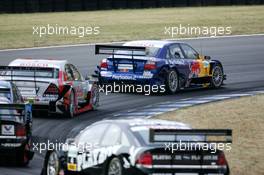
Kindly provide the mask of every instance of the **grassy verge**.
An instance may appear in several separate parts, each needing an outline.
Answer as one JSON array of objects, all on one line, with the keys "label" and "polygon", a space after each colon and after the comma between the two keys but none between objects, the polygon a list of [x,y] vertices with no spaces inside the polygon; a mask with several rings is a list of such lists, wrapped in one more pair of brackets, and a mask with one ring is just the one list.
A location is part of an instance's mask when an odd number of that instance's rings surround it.
[{"label": "grassy verge", "polygon": [[218,102],[187,108],[172,112],[167,113],[163,115],[158,116],[158,118],[179,121],[191,124],[193,128],[229,128],[233,129],[233,141],[232,148],[231,152],[226,153],[231,169],[232,174],[235,175],[264,174],[264,168],[263,164],[264,160],[264,145],[263,147],[264,139],[264,115],[263,117],[264,109],[264,95],[258,95],[260,96],[246,97],[237,99]]},{"label": "grassy verge", "polygon": [[[24,14],[0,14],[0,49],[7,48],[29,47],[66,44],[99,42],[120,41],[138,39],[160,39],[169,38],[169,36],[164,34],[164,30],[165,26],[179,26],[180,23],[184,26],[188,26],[188,24],[192,26],[221,26],[225,27],[230,26],[232,27],[232,34],[244,34],[263,33],[264,29],[264,6],[229,6],[227,7],[203,7],[181,8],[139,9],[141,10],[117,10],[105,11],[83,12],[42,13]],[[33,32],[33,26],[48,26],[46,24],[62,26],[100,26],[100,35],[92,35],[81,38],[76,36],[62,35],[56,35],[41,37],[32,34]],[[178,37],[191,37],[194,35],[182,35]]]}]

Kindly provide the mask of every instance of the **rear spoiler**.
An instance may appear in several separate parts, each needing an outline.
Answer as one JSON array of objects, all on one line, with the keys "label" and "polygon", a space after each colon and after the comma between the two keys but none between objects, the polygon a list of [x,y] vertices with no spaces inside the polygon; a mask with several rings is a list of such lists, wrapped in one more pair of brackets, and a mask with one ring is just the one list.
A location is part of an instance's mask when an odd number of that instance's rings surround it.
[{"label": "rear spoiler", "polygon": [[[33,76],[34,80],[33,80],[35,84],[35,91],[37,94],[37,89],[36,72],[39,71],[49,71],[53,72],[54,75],[55,69],[56,68],[39,67],[31,67],[15,66],[0,66],[0,77],[10,77],[10,80],[12,83],[13,79],[14,76],[17,77],[27,77],[22,75],[13,75],[14,71],[31,71],[33,72]],[[6,72],[10,72],[10,74],[6,74]]]},{"label": "rear spoiler", "polygon": [[54,68],[42,67],[32,67],[16,66],[0,66],[0,71],[12,71],[17,70],[24,71],[22,70],[29,71],[27,70],[34,71],[38,71],[36,70],[45,71],[50,71],[54,70]]},{"label": "rear spoiler", "polygon": [[[150,143],[159,142],[172,142],[176,143],[179,142],[183,142],[192,143],[190,142],[197,143],[232,143],[232,130],[230,129],[150,129],[150,135],[149,139]],[[179,137],[193,137],[194,139],[190,140],[180,140]],[[204,139],[202,140],[196,140],[195,141],[195,137],[204,137]]]},{"label": "rear spoiler", "polygon": [[[115,59],[118,59],[114,57],[117,56],[131,56],[133,65],[133,70],[135,73],[135,66],[134,57],[137,56],[146,56],[146,47],[132,46],[127,46],[109,45],[95,45],[95,54],[98,54],[111,55],[112,57],[114,67],[114,71],[116,71],[116,64]],[[129,51],[132,53],[118,53],[115,51]],[[145,53],[143,54],[135,54],[135,51],[141,51]]]},{"label": "rear spoiler", "polygon": [[[0,108],[1,112],[3,110],[12,110],[21,111],[20,114],[16,113],[18,114],[11,113],[5,114],[1,114],[0,112],[0,116],[24,116],[28,119],[31,119],[32,117],[32,105],[28,103],[26,104],[1,104],[0,102]],[[24,113],[21,112],[24,111]]]},{"label": "rear spoiler", "polygon": [[[125,46],[109,45],[95,45],[95,54],[99,54],[114,55],[133,56],[131,57],[136,56],[146,56],[146,54],[134,54],[135,51],[141,51],[145,52],[146,51],[146,47],[132,46]],[[127,53],[116,53],[116,51],[131,51],[131,54]]]}]

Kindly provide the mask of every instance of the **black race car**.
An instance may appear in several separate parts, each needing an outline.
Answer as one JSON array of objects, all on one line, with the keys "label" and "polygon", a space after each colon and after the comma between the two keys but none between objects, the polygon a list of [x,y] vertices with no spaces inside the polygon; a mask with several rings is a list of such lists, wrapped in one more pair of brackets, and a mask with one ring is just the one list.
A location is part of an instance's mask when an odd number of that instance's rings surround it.
[{"label": "black race car", "polygon": [[[42,171],[42,175],[88,174],[93,175],[156,175],[160,174],[173,175],[186,174],[199,175],[204,174],[217,175],[221,174],[225,175],[229,175],[229,168],[223,151],[209,146],[213,143],[220,143],[231,144],[232,130],[196,130],[192,129],[186,124],[161,120],[148,119],[120,119],[118,120],[106,120],[95,123],[81,131],[74,139],[67,139],[66,143],[61,148],[61,150],[51,150],[47,151]],[[192,145],[188,149],[181,146],[179,148],[179,143]],[[207,150],[202,147],[207,145]]]},{"label": "black race car", "polygon": [[0,161],[5,164],[10,161],[24,166],[28,164],[31,159],[32,159],[34,154],[31,150],[32,122],[32,109],[31,104],[24,104],[22,97],[16,86],[12,82],[0,81]]}]

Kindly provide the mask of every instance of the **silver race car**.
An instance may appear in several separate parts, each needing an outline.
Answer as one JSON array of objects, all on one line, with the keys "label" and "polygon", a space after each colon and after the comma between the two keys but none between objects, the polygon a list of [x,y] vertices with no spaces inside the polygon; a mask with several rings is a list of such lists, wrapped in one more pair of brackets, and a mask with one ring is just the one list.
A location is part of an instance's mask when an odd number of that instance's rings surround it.
[{"label": "silver race car", "polygon": [[77,114],[90,110],[96,109],[99,104],[99,94],[97,84],[97,82],[84,78],[75,66],[71,64],[66,60],[53,60],[49,59],[45,60],[35,59],[16,59],[7,66],[0,66],[0,79],[10,81],[16,84],[21,93],[24,100],[33,104],[33,112],[37,113],[42,112],[57,113],[72,117]]}]

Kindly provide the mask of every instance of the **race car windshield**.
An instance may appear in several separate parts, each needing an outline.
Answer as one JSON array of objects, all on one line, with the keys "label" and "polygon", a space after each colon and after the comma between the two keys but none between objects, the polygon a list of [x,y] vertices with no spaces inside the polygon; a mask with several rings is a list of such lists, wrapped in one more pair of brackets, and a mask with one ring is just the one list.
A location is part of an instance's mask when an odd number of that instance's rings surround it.
[{"label": "race car windshield", "polygon": [[134,54],[132,55],[143,56],[153,57],[157,56],[158,52],[159,52],[160,48],[154,47],[147,47],[145,52],[143,51],[133,51],[119,50],[114,53],[119,54],[130,55]]},{"label": "race car windshield", "polygon": [[192,141],[199,142],[199,141],[201,142],[206,141],[206,137],[205,136],[189,135],[191,136],[181,135],[175,135],[175,134],[155,136],[155,141],[157,142],[150,142],[149,137],[150,139],[150,132],[149,128],[145,127],[140,127],[142,128],[131,128],[133,132],[137,135],[143,140],[146,145],[157,144],[162,144],[168,142],[188,142]]},{"label": "race car windshield", "polygon": [[[23,70],[19,71],[21,70],[12,71],[12,76],[17,77],[34,77],[34,76],[38,78],[58,78],[59,76],[58,70],[56,68],[55,71],[45,71],[41,70],[37,71]],[[0,75],[10,75],[11,77],[11,71],[7,71],[0,73]]]}]

